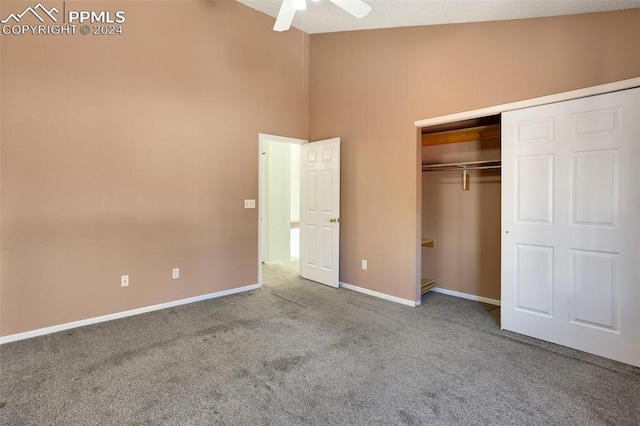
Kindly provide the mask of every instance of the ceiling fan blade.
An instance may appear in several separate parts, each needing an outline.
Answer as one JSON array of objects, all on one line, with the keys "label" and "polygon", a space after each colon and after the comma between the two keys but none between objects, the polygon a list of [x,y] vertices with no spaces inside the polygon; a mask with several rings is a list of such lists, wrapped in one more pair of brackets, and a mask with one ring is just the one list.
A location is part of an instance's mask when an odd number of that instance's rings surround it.
[{"label": "ceiling fan blade", "polygon": [[306,0],[292,0],[292,5],[295,10],[306,10]]},{"label": "ceiling fan blade", "polygon": [[371,10],[371,6],[361,0],[329,0],[333,3],[347,12],[351,14],[355,17],[359,19],[367,15]]},{"label": "ceiling fan blade", "polygon": [[278,31],[280,32],[289,30],[293,21],[295,14],[296,10],[293,8],[293,4],[292,0],[283,0],[283,2],[276,20],[273,29],[274,31]]}]

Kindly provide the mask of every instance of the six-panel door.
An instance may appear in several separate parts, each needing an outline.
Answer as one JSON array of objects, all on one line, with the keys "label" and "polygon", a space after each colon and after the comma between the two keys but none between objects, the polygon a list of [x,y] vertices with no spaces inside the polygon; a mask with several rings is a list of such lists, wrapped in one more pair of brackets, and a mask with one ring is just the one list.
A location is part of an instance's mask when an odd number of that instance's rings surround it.
[{"label": "six-panel door", "polygon": [[502,117],[503,196],[502,239],[502,328],[635,365],[640,367],[640,268],[639,234],[640,230],[640,165],[640,88],[505,113]]},{"label": "six-panel door", "polygon": [[340,204],[340,138],[335,138],[302,145],[301,160],[301,275],[305,278],[334,287],[339,287],[339,236],[340,224],[339,220]]}]

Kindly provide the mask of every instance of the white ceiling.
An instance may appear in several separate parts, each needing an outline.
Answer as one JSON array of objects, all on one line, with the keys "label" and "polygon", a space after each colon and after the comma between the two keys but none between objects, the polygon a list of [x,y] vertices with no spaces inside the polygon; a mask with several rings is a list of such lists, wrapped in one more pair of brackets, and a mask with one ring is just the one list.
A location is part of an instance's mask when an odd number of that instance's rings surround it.
[{"label": "white ceiling", "polygon": [[[314,1],[307,0],[307,11],[297,11],[293,26],[309,34],[395,27],[517,19],[586,13],[635,8],[640,8],[640,0],[465,0],[364,0],[373,8],[369,15],[359,20],[349,14],[327,0]],[[275,18],[279,11],[282,0],[236,0],[242,3]]]}]

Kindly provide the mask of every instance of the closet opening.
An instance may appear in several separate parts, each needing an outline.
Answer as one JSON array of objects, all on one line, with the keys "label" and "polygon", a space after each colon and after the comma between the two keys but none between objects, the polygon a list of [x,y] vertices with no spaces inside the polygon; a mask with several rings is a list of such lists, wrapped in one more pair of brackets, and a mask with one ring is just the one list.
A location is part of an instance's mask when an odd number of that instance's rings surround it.
[{"label": "closet opening", "polygon": [[422,154],[422,194],[421,293],[423,300],[428,296],[427,292],[432,291],[484,302],[496,305],[500,304],[501,268],[501,115],[497,115],[465,120],[422,128],[421,136]]}]

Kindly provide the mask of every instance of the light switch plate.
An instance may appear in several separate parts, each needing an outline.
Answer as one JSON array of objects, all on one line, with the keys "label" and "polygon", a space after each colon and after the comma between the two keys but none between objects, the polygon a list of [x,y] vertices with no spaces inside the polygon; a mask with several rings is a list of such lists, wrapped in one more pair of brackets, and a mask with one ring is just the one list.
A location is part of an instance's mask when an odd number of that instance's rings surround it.
[{"label": "light switch plate", "polygon": [[255,208],[255,200],[251,199],[247,199],[245,200],[244,201],[244,208],[249,209]]}]

